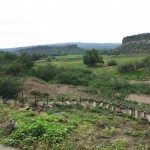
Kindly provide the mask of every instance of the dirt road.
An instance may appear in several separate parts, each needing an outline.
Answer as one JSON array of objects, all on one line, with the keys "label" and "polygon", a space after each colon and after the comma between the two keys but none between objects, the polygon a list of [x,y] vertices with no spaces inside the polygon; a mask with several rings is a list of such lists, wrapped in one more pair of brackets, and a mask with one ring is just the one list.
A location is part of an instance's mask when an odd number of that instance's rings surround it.
[{"label": "dirt road", "polygon": [[0,150],[17,150],[15,149],[10,147],[6,147],[0,144]]}]

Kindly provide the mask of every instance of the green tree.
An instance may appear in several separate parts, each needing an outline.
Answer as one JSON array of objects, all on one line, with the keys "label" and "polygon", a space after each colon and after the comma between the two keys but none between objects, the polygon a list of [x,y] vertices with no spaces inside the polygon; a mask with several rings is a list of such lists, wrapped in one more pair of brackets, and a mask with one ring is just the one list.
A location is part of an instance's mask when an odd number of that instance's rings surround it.
[{"label": "green tree", "polygon": [[100,56],[98,51],[95,49],[90,50],[86,51],[86,52],[83,56],[83,63],[89,66],[92,66],[97,64],[98,63],[102,63],[103,64],[104,63],[103,59],[104,58]]},{"label": "green tree", "polygon": [[6,77],[0,80],[0,96],[2,96],[4,98],[16,98],[18,93],[21,92],[22,88],[22,83],[19,81],[13,78],[7,77]]},{"label": "green tree", "polygon": [[24,70],[30,70],[33,66],[34,65],[32,61],[31,56],[26,53],[21,53],[21,55],[19,57],[17,62],[19,62],[22,66]]}]

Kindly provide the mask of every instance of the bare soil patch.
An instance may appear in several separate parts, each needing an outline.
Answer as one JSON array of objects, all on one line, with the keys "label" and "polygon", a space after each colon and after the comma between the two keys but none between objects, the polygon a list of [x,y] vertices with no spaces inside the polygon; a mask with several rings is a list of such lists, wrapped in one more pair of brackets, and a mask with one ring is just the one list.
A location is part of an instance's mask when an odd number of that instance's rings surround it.
[{"label": "bare soil patch", "polygon": [[145,81],[139,80],[140,81],[134,80],[130,80],[129,83],[134,84],[135,83],[139,83],[150,84],[150,81],[149,80]]},{"label": "bare soil patch", "polygon": [[135,101],[139,103],[143,103],[150,104],[150,96],[146,95],[140,95],[134,94],[130,94],[127,99],[130,100]]},{"label": "bare soil patch", "polygon": [[0,150],[16,150],[14,148],[6,147],[0,144]]},{"label": "bare soil patch", "polygon": [[53,84],[47,83],[43,81],[36,79],[37,80],[33,79],[26,79],[26,81],[25,81],[23,86],[24,96],[29,96],[31,91],[40,91],[42,93],[48,93],[50,98],[53,98],[54,99],[61,95],[65,95],[71,98],[79,98],[81,96],[91,98],[97,98],[95,97],[99,96],[94,94],[94,95],[90,93],[84,92],[86,88],[81,86],[64,85],[62,84]]}]

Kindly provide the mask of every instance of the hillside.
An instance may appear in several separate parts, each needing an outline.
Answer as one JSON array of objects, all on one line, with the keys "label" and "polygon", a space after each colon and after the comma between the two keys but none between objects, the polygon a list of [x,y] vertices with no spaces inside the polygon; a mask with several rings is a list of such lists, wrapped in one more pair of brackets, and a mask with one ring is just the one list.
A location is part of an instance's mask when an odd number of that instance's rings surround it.
[{"label": "hillside", "polygon": [[93,49],[91,48],[100,49],[107,49],[105,50],[113,49],[121,45],[120,43],[90,43],[76,42],[73,42],[69,43],[61,43],[56,45],[62,45],[75,44],[79,47],[81,48],[88,49]]},{"label": "hillside", "polygon": [[142,33],[144,34],[139,34],[130,36],[124,37],[122,41],[122,45],[120,46],[116,49],[115,48],[116,53],[120,54],[124,53],[127,54],[125,53],[130,54],[135,54],[133,53],[137,54],[146,53],[150,53],[150,33]]},{"label": "hillside", "polygon": [[16,50],[15,52],[18,53],[27,52],[29,54],[39,54],[54,55],[64,55],[69,54],[67,55],[72,54],[80,54],[84,52],[85,50],[86,49],[79,48],[77,45],[73,44],[71,45],[41,45],[28,47],[24,47]]},{"label": "hillside", "polygon": [[107,50],[112,49],[117,47],[121,44],[117,43],[87,43],[75,42],[72,42],[68,43],[60,43],[54,44],[42,45],[28,46],[24,47],[8,48],[0,49],[0,51],[12,51],[18,53],[22,52],[26,52],[32,54],[44,54],[57,55],[76,54],[80,54],[85,53],[83,52],[87,49],[97,48],[95,49],[104,50],[104,49]]}]

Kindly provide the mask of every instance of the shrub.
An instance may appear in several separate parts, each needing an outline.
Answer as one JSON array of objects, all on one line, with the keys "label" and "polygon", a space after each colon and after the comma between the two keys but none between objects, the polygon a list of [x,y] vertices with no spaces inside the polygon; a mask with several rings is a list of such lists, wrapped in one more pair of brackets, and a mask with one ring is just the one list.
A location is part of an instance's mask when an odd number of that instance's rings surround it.
[{"label": "shrub", "polygon": [[7,78],[9,77],[5,78],[1,80],[0,81],[0,96],[2,96],[4,98],[16,98],[18,93],[21,92],[22,88],[22,86],[21,82],[13,78]]},{"label": "shrub", "polygon": [[146,57],[143,59],[143,62],[147,68],[150,68],[150,55]]},{"label": "shrub", "polygon": [[65,68],[61,68],[60,67],[59,72],[55,78],[56,82],[59,83],[64,84],[79,85],[86,85],[88,84],[88,80],[89,81],[92,79],[91,72],[92,71],[80,69],[71,69]]},{"label": "shrub", "polygon": [[43,66],[39,66],[35,68],[34,67],[31,71],[31,75],[35,76],[43,80],[48,81],[52,79],[56,76],[58,70],[57,69],[55,65],[47,64],[49,65]]},{"label": "shrub", "polygon": [[134,63],[135,69],[135,70],[139,70],[140,69],[145,68],[145,64],[142,60],[142,62],[138,62],[138,61]]},{"label": "shrub", "polygon": [[86,52],[83,56],[83,63],[89,66],[92,66],[98,63],[104,63],[103,58],[100,56],[99,55],[98,51],[95,49],[91,49],[93,50],[86,51]]},{"label": "shrub", "polygon": [[6,68],[5,73],[11,75],[17,75],[21,73],[22,71],[23,73],[23,68],[21,64],[16,62],[13,62],[11,65]]},{"label": "shrub", "polygon": [[93,77],[91,73],[92,73],[91,71],[82,69],[75,68],[69,69],[71,68],[65,68],[63,67],[57,68],[55,65],[49,64],[45,66],[39,66],[31,70],[31,75],[35,76],[48,82],[48,81],[52,80],[51,81],[62,84],[79,85],[87,85],[88,83],[88,81],[92,80]]},{"label": "shrub", "polygon": [[122,73],[126,73],[135,71],[135,65],[132,63],[126,63],[128,64],[119,65],[117,68],[118,72]]},{"label": "shrub", "polygon": [[33,64],[31,56],[26,53],[22,53],[19,57],[17,61],[17,62],[21,64],[24,70],[28,71],[29,70],[33,67],[34,64]]},{"label": "shrub", "polygon": [[107,66],[116,66],[117,64],[116,60],[110,60],[107,64]]}]

